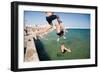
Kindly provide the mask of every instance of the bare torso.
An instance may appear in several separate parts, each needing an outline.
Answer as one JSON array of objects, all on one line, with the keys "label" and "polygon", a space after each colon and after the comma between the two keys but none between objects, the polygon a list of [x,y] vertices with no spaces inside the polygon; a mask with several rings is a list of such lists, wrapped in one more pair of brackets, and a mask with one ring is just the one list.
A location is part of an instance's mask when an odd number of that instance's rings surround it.
[{"label": "bare torso", "polygon": [[58,33],[63,29],[63,25],[61,24],[57,24],[55,25],[56,27],[56,32]]},{"label": "bare torso", "polygon": [[56,32],[59,33],[61,29],[60,25],[58,24],[54,25],[56,26]]}]

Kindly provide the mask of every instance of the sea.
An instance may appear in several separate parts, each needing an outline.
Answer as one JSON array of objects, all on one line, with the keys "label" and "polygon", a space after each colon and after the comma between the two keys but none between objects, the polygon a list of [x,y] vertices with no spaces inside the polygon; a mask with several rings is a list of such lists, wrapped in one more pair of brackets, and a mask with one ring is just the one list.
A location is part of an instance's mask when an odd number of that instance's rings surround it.
[{"label": "sea", "polygon": [[90,57],[90,29],[68,29],[68,33],[67,31],[65,35],[66,39],[64,39],[64,44],[66,48],[70,48],[71,50],[71,52],[68,52],[62,53],[60,48],[61,44],[60,46],[59,41],[60,41],[62,40],[57,41],[58,35],[57,37],[56,31],[53,31],[48,34],[49,35],[44,36],[44,38],[39,39],[35,40],[36,47],[40,61],[44,61],[55,60],[69,60],[73,59],[71,60],[78,59],[89,59]]}]

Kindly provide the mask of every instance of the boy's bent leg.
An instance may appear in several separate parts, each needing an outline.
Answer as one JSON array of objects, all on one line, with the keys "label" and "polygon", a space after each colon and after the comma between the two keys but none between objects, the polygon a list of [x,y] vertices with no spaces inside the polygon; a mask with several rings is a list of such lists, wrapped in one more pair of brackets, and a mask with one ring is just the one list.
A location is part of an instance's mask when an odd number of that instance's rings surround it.
[{"label": "boy's bent leg", "polygon": [[65,50],[69,52],[71,52],[70,48],[66,48],[65,46]]},{"label": "boy's bent leg", "polygon": [[57,14],[56,17],[59,24],[62,23],[62,22],[59,16]]}]

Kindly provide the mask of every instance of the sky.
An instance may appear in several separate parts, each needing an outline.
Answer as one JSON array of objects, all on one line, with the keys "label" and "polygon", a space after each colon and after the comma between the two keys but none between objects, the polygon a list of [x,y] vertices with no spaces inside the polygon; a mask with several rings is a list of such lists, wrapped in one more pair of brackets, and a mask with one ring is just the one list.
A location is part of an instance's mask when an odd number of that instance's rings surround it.
[{"label": "sky", "polygon": [[[76,13],[69,13],[65,12],[67,13],[55,12],[54,14],[59,16],[62,21],[62,22],[64,25],[65,26],[69,28],[81,28],[86,29],[90,28],[90,14]],[[35,11],[24,11],[24,21],[25,25],[41,25],[41,26],[48,23],[46,20],[46,16],[44,12],[41,12],[37,11],[39,12]]]}]

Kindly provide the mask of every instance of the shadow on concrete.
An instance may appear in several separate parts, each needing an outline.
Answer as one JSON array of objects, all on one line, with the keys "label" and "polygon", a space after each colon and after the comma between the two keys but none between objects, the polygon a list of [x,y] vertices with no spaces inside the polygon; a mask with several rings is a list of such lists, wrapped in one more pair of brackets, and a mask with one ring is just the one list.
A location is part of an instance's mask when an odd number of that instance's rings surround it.
[{"label": "shadow on concrete", "polygon": [[34,39],[36,47],[36,51],[37,50],[40,61],[45,61],[50,60],[50,58],[46,51],[45,52],[44,45],[41,41],[42,40],[37,39],[37,40]]}]

